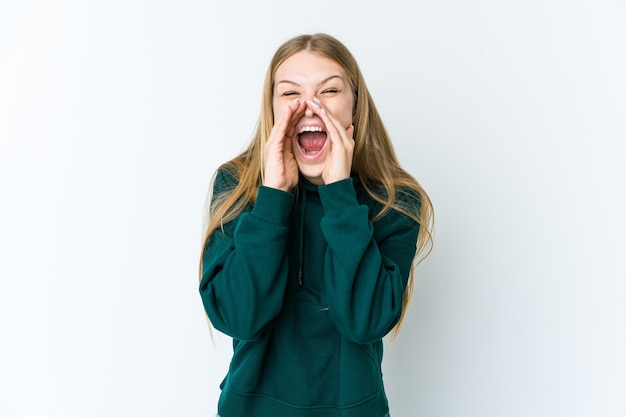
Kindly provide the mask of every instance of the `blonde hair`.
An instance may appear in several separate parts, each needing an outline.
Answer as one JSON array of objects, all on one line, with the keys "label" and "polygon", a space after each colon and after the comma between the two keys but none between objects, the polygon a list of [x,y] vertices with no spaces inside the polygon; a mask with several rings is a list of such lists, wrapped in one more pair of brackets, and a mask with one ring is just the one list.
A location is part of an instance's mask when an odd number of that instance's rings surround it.
[{"label": "blonde hair", "polygon": [[[355,145],[351,170],[358,175],[367,193],[384,207],[372,221],[377,220],[392,208],[412,219],[420,225],[415,255],[403,301],[402,315],[393,332],[394,338],[399,331],[413,290],[414,267],[428,255],[432,249],[433,207],[428,195],[417,181],[400,166],[388,134],[367,88],[358,64],[352,54],[340,41],[326,34],[298,35],[282,44],[273,56],[264,81],[260,116],[254,136],[248,148],[237,157],[221,166],[220,170],[227,171],[237,182],[233,189],[215,196],[208,196],[209,206],[205,212],[205,223],[200,264],[200,280],[202,276],[202,260],[207,241],[213,232],[241,214],[247,205],[255,202],[259,185],[263,182],[263,163],[264,147],[273,127],[274,117],[272,104],[276,69],[288,58],[298,52],[305,50],[317,53],[338,63],[344,70],[355,98],[354,117],[354,135]],[[416,207],[414,198],[402,198],[404,193],[416,194],[420,203],[419,213]]]}]

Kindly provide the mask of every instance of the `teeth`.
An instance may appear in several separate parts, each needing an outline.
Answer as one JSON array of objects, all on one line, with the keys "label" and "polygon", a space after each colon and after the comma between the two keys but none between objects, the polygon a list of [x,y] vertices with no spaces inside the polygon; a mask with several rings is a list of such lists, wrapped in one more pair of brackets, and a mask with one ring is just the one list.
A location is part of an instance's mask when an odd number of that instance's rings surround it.
[{"label": "teeth", "polygon": [[303,126],[298,133],[309,132],[321,132],[323,131],[321,127],[317,126]]}]

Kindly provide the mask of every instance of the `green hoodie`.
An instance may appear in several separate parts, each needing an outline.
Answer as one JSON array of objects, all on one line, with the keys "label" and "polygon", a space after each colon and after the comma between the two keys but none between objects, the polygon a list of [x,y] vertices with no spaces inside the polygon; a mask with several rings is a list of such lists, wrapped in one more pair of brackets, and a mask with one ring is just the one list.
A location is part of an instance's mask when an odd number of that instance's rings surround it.
[{"label": "green hoodie", "polygon": [[[402,301],[415,251],[419,225],[392,209],[374,223],[371,219],[382,209],[366,192],[356,176],[348,179],[318,187],[301,178],[296,195],[261,186],[255,203],[236,219],[213,233],[205,248],[200,291],[205,309],[214,327],[233,338],[234,353],[228,373],[222,383],[218,411],[222,417],[381,417],[389,410],[383,385],[381,367],[383,348],[382,338],[394,327],[401,315]],[[214,182],[214,196],[235,186],[235,179],[220,169]],[[416,211],[420,205],[415,198]]]}]

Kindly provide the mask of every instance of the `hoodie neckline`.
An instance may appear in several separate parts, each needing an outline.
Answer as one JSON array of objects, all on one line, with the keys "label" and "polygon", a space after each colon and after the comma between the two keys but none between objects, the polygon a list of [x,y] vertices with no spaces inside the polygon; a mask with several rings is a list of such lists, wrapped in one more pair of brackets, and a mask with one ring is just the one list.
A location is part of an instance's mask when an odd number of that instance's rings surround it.
[{"label": "hoodie neckline", "polygon": [[[304,190],[318,192],[318,188],[325,185],[318,185],[314,184],[307,179],[301,175],[300,174],[298,186]],[[355,185],[360,183],[359,175],[355,173],[351,173],[350,177]]]}]

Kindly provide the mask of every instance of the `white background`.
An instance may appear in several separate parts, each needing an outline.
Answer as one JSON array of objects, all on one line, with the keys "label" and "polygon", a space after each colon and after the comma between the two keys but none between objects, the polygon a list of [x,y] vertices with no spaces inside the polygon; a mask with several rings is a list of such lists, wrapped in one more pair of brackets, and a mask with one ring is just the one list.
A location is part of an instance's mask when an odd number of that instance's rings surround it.
[{"label": "white background", "polygon": [[230,354],[230,340],[215,332],[212,342],[197,291],[197,268],[204,197],[213,171],[247,145],[257,119],[264,73],[272,53],[284,40],[301,33],[328,32],[342,40],[357,57],[404,166],[422,182],[434,201],[437,226],[435,252],[420,269],[405,326],[396,343],[386,343],[385,376],[393,417],[626,416],[626,221],[626,5],[622,0],[438,1],[136,1],[0,1],[0,416],[212,416]]}]

